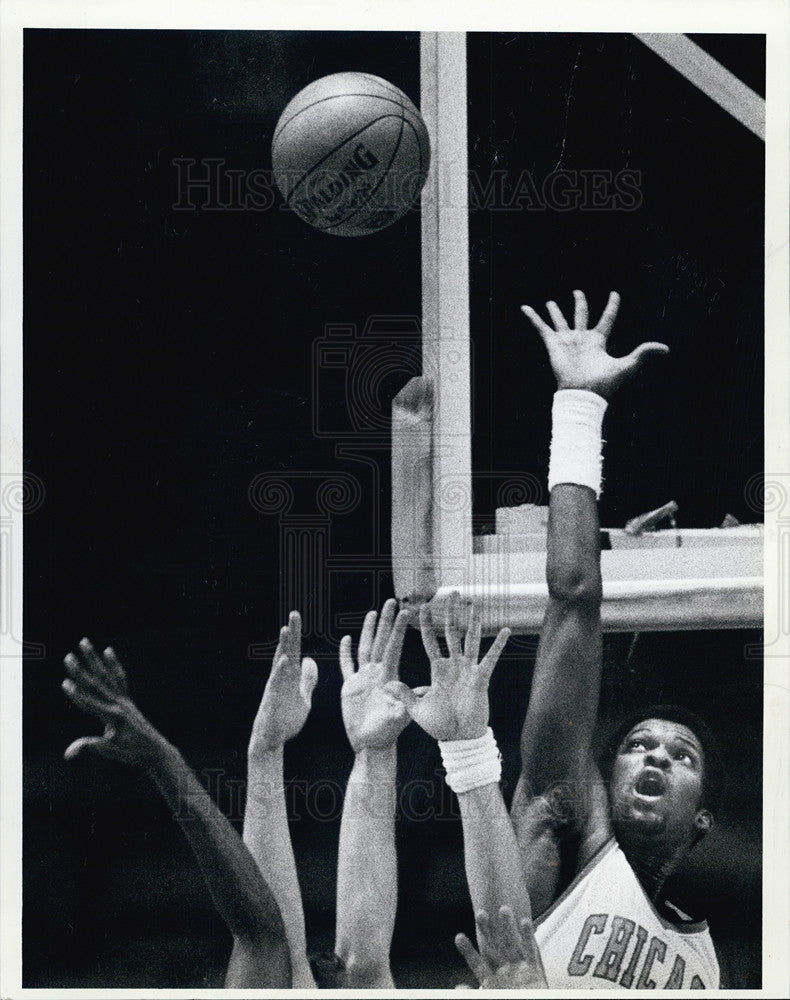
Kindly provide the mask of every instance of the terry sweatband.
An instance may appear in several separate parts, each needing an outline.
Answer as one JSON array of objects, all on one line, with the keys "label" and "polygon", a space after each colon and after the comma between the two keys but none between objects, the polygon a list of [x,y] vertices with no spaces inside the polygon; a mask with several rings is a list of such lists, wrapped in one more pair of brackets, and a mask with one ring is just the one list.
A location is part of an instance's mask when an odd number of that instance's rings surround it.
[{"label": "terry sweatband", "polygon": [[608,404],[606,400],[598,394],[587,390],[568,389],[557,391],[554,396],[552,412],[552,433],[548,482],[549,492],[558,483],[572,483],[589,487],[600,497],[602,478],[602,438],[601,434],[603,417]]},{"label": "terry sweatband", "polygon": [[446,773],[446,781],[450,788],[457,793],[463,793],[491,783],[498,783],[501,777],[501,757],[492,731],[489,726],[481,737],[469,740],[447,741],[439,741],[439,746]]}]

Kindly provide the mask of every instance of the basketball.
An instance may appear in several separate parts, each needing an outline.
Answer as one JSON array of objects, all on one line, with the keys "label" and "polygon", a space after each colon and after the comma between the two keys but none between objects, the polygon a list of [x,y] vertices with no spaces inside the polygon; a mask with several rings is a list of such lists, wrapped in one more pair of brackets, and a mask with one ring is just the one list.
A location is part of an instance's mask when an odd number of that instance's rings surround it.
[{"label": "basketball", "polygon": [[287,204],[299,217],[321,231],[340,236],[361,236],[380,231],[397,220],[414,204],[424,184],[430,163],[430,147],[426,126],[417,108],[400,89],[380,77],[360,72],[340,72],[316,80],[299,92],[287,105],[276,126],[272,143],[272,163],[275,180]]}]

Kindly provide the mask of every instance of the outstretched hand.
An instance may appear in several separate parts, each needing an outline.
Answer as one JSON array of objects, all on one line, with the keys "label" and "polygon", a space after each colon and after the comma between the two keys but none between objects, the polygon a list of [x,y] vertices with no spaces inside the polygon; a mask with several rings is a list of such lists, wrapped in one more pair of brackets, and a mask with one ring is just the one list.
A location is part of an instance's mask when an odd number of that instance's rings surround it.
[{"label": "outstretched hand", "polygon": [[63,680],[62,689],[69,700],[84,711],[97,717],[105,725],[102,736],[81,737],[69,745],[63,756],[69,761],[85,750],[135,766],[148,766],[156,761],[169,745],[162,735],[148,722],[129,697],[125,671],[113,650],[108,646],[100,656],[86,637],[79,642],[81,659],[69,652],[63,660],[69,677]]},{"label": "outstretched hand", "polygon": [[310,711],[312,695],[318,679],[318,667],[312,658],[301,658],[301,618],[298,612],[291,611],[287,625],[281,629],[278,644],[272,662],[272,667],[252,729],[248,750],[248,756],[277,749],[300,732]]},{"label": "outstretched hand", "polygon": [[365,749],[384,749],[394,745],[400,733],[410,721],[409,715],[401,701],[384,686],[397,678],[399,662],[406,630],[414,614],[413,609],[403,609],[396,615],[397,601],[391,599],[386,602],[379,617],[375,611],[368,612],[363,625],[357,654],[359,669],[355,670],[351,637],[347,635],[341,640],[340,663],[343,679],[341,694],[342,715],[349,741],[355,752]]},{"label": "outstretched hand", "polygon": [[530,306],[522,305],[522,311],[536,328],[546,346],[559,389],[587,389],[608,399],[618,386],[632,377],[649,357],[669,353],[669,348],[663,343],[645,342],[623,358],[613,358],[606,352],[606,345],[621,302],[618,293],[612,291],[601,318],[594,327],[588,329],[588,304],[583,292],[575,289],[574,327],[570,328],[562,312],[554,301],[547,302],[546,307],[555,326],[549,326]]},{"label": "outstretched hand", "polygon": [[475,739],[485,734],[489,719],[488,686],[492,672],[511,633],[507,628],[501,629],[485,656],[478,662],[481,633],[481,622],[478,609],[474,606],[462,648],[460,630],[455,623],[460,615],[460,594],[453,591],[446,605],[445,633],[449,656],[443,656],[434,631],[428,606],[423,604],[420,609],[420,623],[423,643],[430,661],[431,683],[428,688],[412,690],[400,681],[391,681],[386,688],[405,705],[411,717],[430,735],[439,741]]},{"label": "outstretched hand", "polygon": [[504,905],[492,921],[484,910],[476,914],[476,924],[479,953],[465,934],[457,934],[455,943],[481,988],[507,988],[516,989],[539,988],[548,986],[531,919],[525,917],[517,925],[512,909]]}]

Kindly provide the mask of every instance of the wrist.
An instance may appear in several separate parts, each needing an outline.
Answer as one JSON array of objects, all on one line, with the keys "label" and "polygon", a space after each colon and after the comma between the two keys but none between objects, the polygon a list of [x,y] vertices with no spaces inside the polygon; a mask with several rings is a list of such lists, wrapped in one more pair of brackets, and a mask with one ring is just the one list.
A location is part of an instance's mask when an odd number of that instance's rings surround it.
[{"label": "wrist", "polygon": [[459,794],[490,784],[498,784],[501,777],[501,757],[492,730],[488,726],[480,737],[462,740],[440,741],[439,747],[446,773],[446,780],[451,789]]},{"label": "wrist", "polygon": [[161,737],[151,744],[150,752],[145,761],[145,770],[155,779],[164,778],[186,765],[180,751],[163,737]]},{"label": "wrist", "polygon": [[380,748],[365,746],[355,749],[355,764],[360,764],[370,769],[388,767],[392,766],[397,761],[397,755],[396,744]]},{"label": "wrist", "polygon": [[556,391],[571,391],[588,392],[598,396],[608,402],[612,392],[608,389],[594,382],[576,381],[563,380],[558,378]]},{"label": "wrist", "polygon": [[248,752],[247,757],[249,765],[273,763],[282,763],[284,752],[284,743],[271,741],[252,744],[248,747]]},{"label": "wrist", "polygon": [[574,484],[590,488],[599,499],[601,491],[602,475],[602,428],[603,418],[608,404],[603,396],[591,390],[575,387],[558,389],[554,396],[552,410],[552,432],[548,480],[549,492],[558,484]]}]

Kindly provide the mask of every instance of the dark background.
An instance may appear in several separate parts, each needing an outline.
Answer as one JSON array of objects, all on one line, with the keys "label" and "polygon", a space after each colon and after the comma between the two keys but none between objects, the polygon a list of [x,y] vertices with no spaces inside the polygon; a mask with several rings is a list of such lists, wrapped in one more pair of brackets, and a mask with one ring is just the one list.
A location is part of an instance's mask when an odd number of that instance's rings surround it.
[{"label": "dark background", "polygon": [[[179,208],[177,158],[222,158],[226,169],[269,170],[271,134],[286,101],[311,80],[337,70],[373,71],[419,99],[417,34],[29,31],[25,33],[25,463],[43,485],[45,500],[25,520],[25,625],[24,982],[28,987],[196,987],[219,984],[230,944],[180,832],[150,787],[121,767],[93,760],[61,761],[64,746],[97,726],[63,702],[61,657],[84,634],[118,648],[139,706],[205,776],[222,807],[238,822],[232,782],[244,780],[246,742],[283,612],[300,605],[322,674],[310,720],[286,753],[287,778],[294,783],[292,830],[312,946],[331,947],[338,821],[333,803],[352,763],[339,718],[336,642],[390,593],[388,408],[392,395],[419,367],[420,227],[416,209],[383,233],[355,240],[317,234],[272,198],[265,212],[221,192],[227,210],[212,210],[198,194],[195,208]],[[614,526],[671,498],[679,501],[681,525],[710,527],[728,513],[758,521],[745,487],[762,466],[762,316],[763,144],[629,35],[469,35],[470,167],[483,183],[492,169],[506,170],[509,186],[526,169],[538,185],[556,169],[640,170],[642,202],[635,211],[478,210],[471,213],[475,516],[478,525],[492,521],[497,475],[524,468],[545,479],[552,384],[541,348],[517,308],[553,297],[567,308],[573,287],[587,289],[594,316],[613,287],[624,296],[612,350],[625,352],[642,339],[665,340],[673,354],[619,394],[608,419],[603,524]],[[611,636],[606,642],[605,718],[655,698],[684,702],[709,717],[730,750],[729,795],[716,830],[675,880],[674,899],[687,910],[707,915],[734,985],[759,986],[762,679],[755,632]],[[400,908],[392,949],[398,985],[451,985],[462,976],[451,936],[472,923],[462,869],[460,827],[436,777],[431,823],[403,815],[398,824]],[[534,642],[520,639],[493,676],[492,715],[511,787]],[[764,93],[764,44],[761,36],[693,36],[759,93]],[[437,775],[437,748],[412,725],[400,740],[402,782]],[[424,680],[427,666],[416,636],[409,637],[402,675],[410,684]],[[333,337],[347,359],[336,368],[315,362],[320,343]],[[267,487],[279,475],[295,492],[287,510]]]}]

